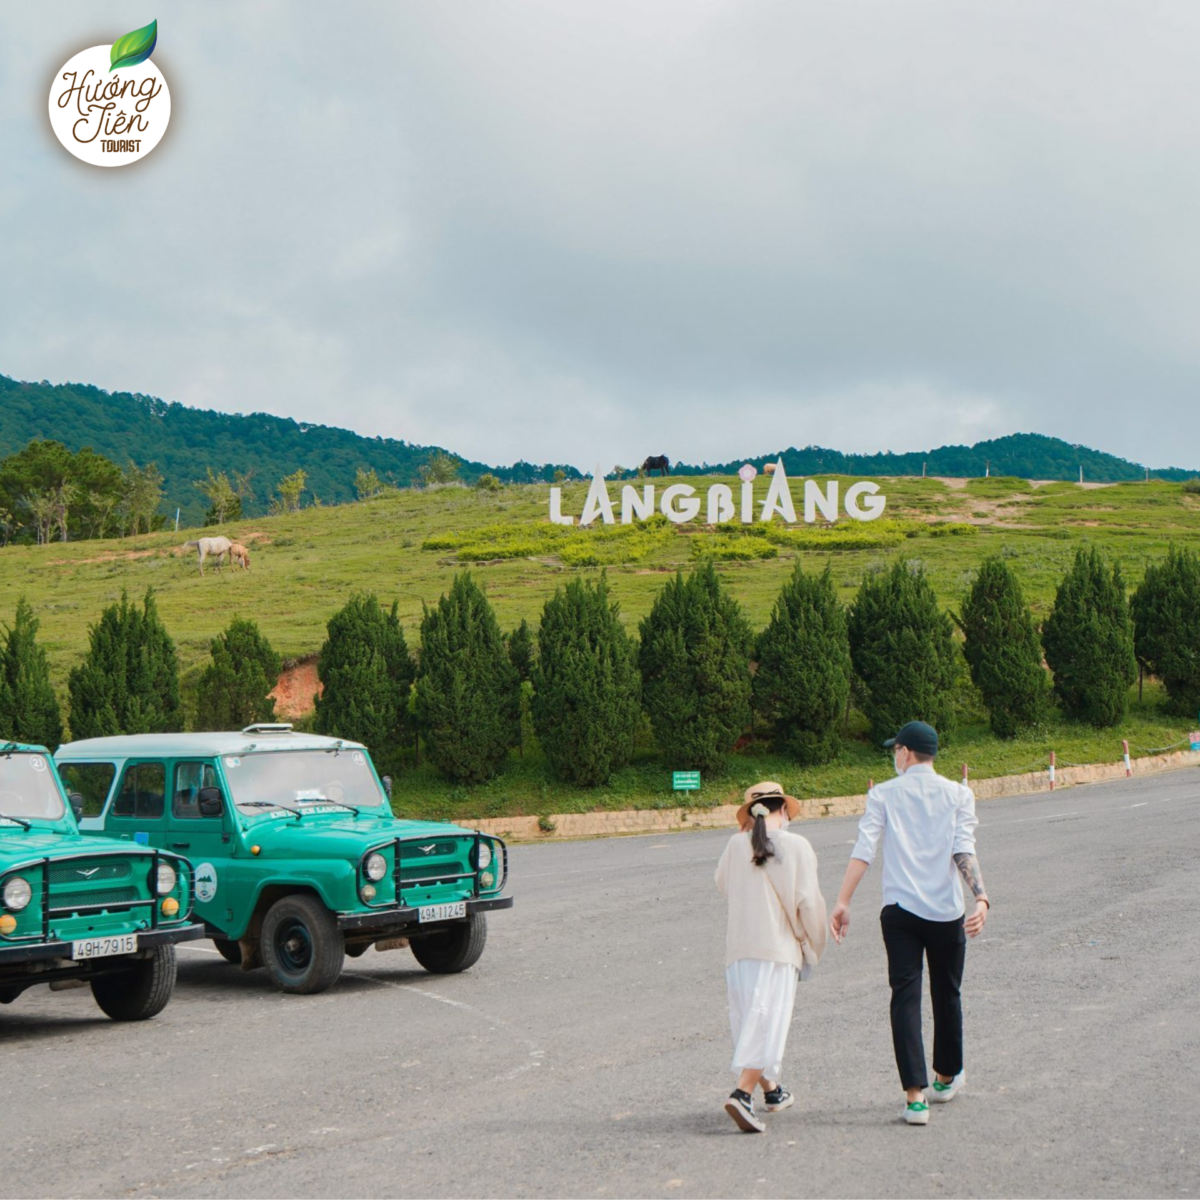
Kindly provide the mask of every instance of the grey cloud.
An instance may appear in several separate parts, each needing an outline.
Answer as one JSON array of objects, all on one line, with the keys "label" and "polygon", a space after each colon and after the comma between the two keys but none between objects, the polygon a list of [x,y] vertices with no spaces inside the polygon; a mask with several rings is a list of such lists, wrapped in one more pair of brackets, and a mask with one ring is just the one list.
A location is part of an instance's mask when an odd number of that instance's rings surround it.
[{"label": "grey cloud", "polygon": [[[220,3],[160,12],[160,60],[176,98],[171,133],[137,168],[109,173],[81,167],[48,140],[43,109],[52,69],[98,30],[93,5],[56,5],[53,31],[35,10],[5,10],[0,62],[9,179],[1,185],[0,370],[22,377],[83,380],[228,410],[264,410],[452,447],[475,458],[629,462],[649,451],[708,461],[814,441],[853,450],[902,449],[1035,428],[1156,464],[1200,464],[1200,447],[1179,426],[1200,375],[1195,326],[1200,165],[1195,66],[1200,14],[1190,5],[1061,4],[554,2]],[[144,20],[134,4],[111,5],[112,37]]]}]

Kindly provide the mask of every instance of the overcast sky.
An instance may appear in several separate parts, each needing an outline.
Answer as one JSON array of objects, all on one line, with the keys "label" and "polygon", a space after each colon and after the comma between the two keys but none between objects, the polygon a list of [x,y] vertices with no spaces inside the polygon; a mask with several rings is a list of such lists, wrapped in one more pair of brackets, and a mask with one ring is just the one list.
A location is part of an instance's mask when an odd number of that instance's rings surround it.
[{"label": "overcast sky", "polygon": [[[231,412],[263,411],[446,447],[475,459],[630,464],[650,453],[710,462],[814,442],[850,451],[905,450],[1032,429],[1157,465],[1200,466],[1200,4],[1186,3],[880,3],[729,0],[386,0],[349,4],[217,0],[85,2],[0,9],[0,372],[19,378],[85,382]],[[58,67],[77,50],[114,39],[154,18],[174,109],[164,142],[140,164],[109,171],[76,162],[50,133],[46,97]]]}]

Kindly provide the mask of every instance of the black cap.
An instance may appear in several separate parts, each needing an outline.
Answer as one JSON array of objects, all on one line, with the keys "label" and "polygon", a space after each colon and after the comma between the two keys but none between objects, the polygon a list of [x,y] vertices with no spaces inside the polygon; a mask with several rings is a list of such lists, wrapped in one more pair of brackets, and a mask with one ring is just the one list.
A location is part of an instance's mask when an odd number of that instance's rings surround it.
[{"label": "black cap", "polygon": [[900,729],[894,738],[886,740],[883,744],[886,749],[899,745],[919,754],[936,755],[939,747],[937,731],[930,725],[920,721],[914,721],[906,724]]}]

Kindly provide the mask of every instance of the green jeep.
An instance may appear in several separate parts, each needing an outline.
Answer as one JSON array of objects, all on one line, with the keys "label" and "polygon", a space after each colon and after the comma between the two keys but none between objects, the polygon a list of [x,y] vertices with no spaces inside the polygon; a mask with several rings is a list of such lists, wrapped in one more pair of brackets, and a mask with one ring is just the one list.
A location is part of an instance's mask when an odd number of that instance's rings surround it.
[{"label": "green jeep", "polygon": [[176,978],[175,942],[203,937],[203,926],[190,921],[192,882],[190,864],[180,855],[117,841],[82,837],[48,749],[11,742],[0,746],[0,1004],[9,1004],[28,988],[46,982],[52,990],[89,985],[100,1008],[114,1020],[143,1020],[158,1014],[170,1000]]},{"label": "green jeep", "polygon": [[248,970],[262,965],[285,992],[315,994],[338,979],[346,954],[356,958],[373,945],[381,951],[409,946],[422,967],[437,974],[463,971],[480,959],[486,940],[486,912],[513,906],[503,892],[507,877],[507,850],[502,840],[449,824],[397,819],[365,747],[355,742],[294,732],[289,725],[253,725],[240,732],[141,735],[90,739],[63,745],[55,757],[69,788],[82,796],[82,829],[186,853],[195,865],[196,910],[221,955]]}]

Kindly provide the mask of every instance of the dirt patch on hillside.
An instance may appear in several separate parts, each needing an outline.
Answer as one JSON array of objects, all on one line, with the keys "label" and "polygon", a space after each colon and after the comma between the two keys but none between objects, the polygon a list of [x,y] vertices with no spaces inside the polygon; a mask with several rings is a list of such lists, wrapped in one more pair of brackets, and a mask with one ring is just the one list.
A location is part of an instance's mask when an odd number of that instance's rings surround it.
[{"label": "dirt patch on hillside", "polygon": [[163,552],[156,549],[149,549],[138,551],[108,552],[92,557],[77,559],[63,559],[51,560],[50,565],[87,565],[111,562],[115,561],[139,559],[157,555]]},{"label": "dirt patch on hillside", "polygon": [[317,671],[317,655],[312,655],[292,662],[284,668],[275,687],[270,694],[275,703],[277,715],[284,718],[292,718],[305,716],[314,711],[314,699],[322,690]]}]

